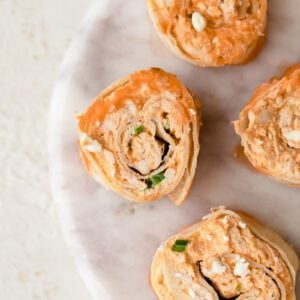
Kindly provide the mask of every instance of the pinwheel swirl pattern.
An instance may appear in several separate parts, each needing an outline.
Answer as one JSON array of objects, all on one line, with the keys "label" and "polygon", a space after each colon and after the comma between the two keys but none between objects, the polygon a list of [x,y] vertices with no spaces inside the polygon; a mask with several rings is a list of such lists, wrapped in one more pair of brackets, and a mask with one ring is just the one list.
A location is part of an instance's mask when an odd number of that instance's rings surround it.
[{"label": "pinwheel swirl pattern", "polygon": [[266,300],[271,299],[286,300],[295,299],[295,276],[298,266],[298,259],[294,251],[275,233],[247,215],[231,211],[224,208],[219,208],[214,210],[199,223],[189,227],[178,234],[172,237],[159,247],[153,259],[150,278],[153,289],[159,299],[204,299],[208,300],[219,299],[256,299]]},{"label": "pinwheel swirl pattern", "polygon": [[290,69],[281,79],[272,79],[270,83],[264,84],[259,87],[250,101],[240,114],[239,120],[234,123],[236,132],[241,136],[242,143],[246,155],[255,168],[279,181],[295,186],[300,187],[300,67]]},{"label": "pinwheel swirl pattern", "polygon": [[97,96],[86,112],[78,117],[79,139],[80,148],[84,162],[89,173],[97,180],[129,200],[142,202],[155,200],[167,195],[179,206],[186,198],[192,182],[195,172],[199,147],[200,109],[191,94],[175,76],[158,69],[153,68],[148,70],[137,72],[113,84]]},{"label": "pinwheel swirl pattern", "polygon": [[185,1],[177,0],[147,0],[148,5],[151,17],[156,28],[162,38],[173,51],[181,57],[196,65],[203,66],[222,66],[228,64],[238,64],[245,63],[253,57],[263,43],[267,19],[267,0],[189,0]]}]

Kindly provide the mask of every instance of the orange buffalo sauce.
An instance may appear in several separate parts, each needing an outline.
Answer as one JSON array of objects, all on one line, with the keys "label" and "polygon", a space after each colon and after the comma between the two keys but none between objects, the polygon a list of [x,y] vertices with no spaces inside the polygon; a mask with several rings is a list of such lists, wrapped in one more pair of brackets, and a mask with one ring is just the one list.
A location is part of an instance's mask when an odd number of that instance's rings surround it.
[{"label": "orange buffalo sauce", "polygon": [[283,74],[283,76],[289,76],[295,71],[299,69],[300,71],[300,63],[296,63],[298,64],[294,64],[286,69],[286,70]]},{"label": "orange buffalo sauce", "polygon": [[[150,70],[146,70],[133,73],[128,78],[117,82],[97,96],[85,113],[78,117],[80,131],[88,133],[95,123],[103,121],[108,114],[114,111],[118,111],[125,105],[127,100],[131,99],[140,110],[151,95],[160,94],[165,91],[176,94],[180,100],[181,110],[177,115],[178,121],[182,123],[187,122],[189,113],[187,107],[194,104],[191,94],[189,92],[174,75],[166,73],[158,68],[151,68]],[[141,88],[146,84],[149,90],[145,95],[141,95]]]}]

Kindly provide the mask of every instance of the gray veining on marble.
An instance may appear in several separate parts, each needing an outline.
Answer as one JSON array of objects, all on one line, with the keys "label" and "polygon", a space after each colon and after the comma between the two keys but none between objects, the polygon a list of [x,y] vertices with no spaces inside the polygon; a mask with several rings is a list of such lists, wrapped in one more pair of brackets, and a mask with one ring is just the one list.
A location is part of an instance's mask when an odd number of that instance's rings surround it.
[{"label": "gray veining on marble", "polygon": [[[212,207],[224,204],[230,208],[243,210],[254,215],[276,230],[295,245],[296,250],[300,251],[300,190],[281,185],[254,171],[249,165],[240,163],[233,155],[239,141],[230,122],[235,119],[257,85],[276,75],[280,75],[289,65],[300,61],[300,21],[299,0],[284,1],[280,0],[269,1],[269,20],[267,44],[256,60],[247,65],[217,69],[200,69],[174,57],[162,44],[153,28],[147,13],[144,1],[139,0],[125,1],[108,1],[100,0],[91,8],[77,37],[67,55],[63,65],[61,77],[54,91],[50,123],[50,141],[51,175],[53,190],[65,236],[85,281],[96,299],[126,300],[155,299],[148,285],[148,275],[152,257],[160,242],[184,226],[197,221]],[[203,104],[203,129],[201,133],[201,148],[197,172],[190,196],[186,203],[180,208],[165,200],[145,205],[133,204],[102,188],[87,175],[80,161],[76,143],[75,113],[84,111],[94,96],[112,82],[136,70],[156,66],[175,73],[195,94]],[[298,294],[300,297],[300,288],[298,280]]]}]

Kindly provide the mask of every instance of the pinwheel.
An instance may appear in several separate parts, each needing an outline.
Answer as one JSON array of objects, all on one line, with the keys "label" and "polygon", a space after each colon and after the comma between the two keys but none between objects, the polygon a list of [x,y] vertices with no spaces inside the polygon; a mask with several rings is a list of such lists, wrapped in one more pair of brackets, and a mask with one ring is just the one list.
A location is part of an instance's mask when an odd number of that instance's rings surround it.
[{"label": "pinwheel", "polygon": [[149,11],[154,24],[160,36],[170,49],[182,58],[196,65],[205,67],[210,66],[220,66],[245,63],[254,57],[263,44],[267,19],[267,0],[187,0],[183,1],[179,0],[147,0]]},{"label": "pinwheel", "polygon": [[201,299],[205,300],[224,299],[289,300],[296,299],[295,292],[295,279],[298,266],[298,259],[292,248],[282,240],[280,236],[248,215],[231,211],[221,207],[212,210],[211,214],[204,217],[202,221],[185,229],[170,238],[158,248],[152,263],[150,281],[153,289],[158,298],[162,300],[177,299],[183,300],[188,299]]},{"label": "pinwheel", "polygon": [[96,180],[113,190],[126,199],[141,202],[156,200],[164,196],[168,196],[178,205],[182,204],[186,198],[194,177],[199,149],[200,107],[186,88],[174,75],[167,73],[160,69],[152,68],[152,69],[136,72],[114,83],[99,94],[88,108],[86,112],[78,116],[79,144],[83,160],[87,170]]},{"label": "pinwheel", "polygon": [[240,114],[239,120],[234,123],[236,132],[240,135],[245,154],[256,169],[278,181],[294,186],[300,187],[300,67],[299,66],[289,70],[281,79],[272,79],[269,83],[261,85],[256,91],[252,98]]}]

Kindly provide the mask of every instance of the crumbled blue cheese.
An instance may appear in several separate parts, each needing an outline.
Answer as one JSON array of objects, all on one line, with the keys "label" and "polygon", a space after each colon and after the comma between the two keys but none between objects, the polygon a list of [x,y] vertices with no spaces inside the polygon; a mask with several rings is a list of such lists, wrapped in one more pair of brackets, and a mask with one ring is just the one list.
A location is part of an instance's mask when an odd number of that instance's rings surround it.
[{"label": "crumbled blue cheese", "polygon": [[213,261],[212,265],[211,272],[215,274],[221,274],[225,272],[226,270],[226,266],[221,263],[220,261],[216,260],[214,261]]},{"label": "crumbled blue cheese", "polygon": [[165,182],[167,183],[171,183],[174,180],[175,174],[176,173],[174,169],[172,168],[168,168],[165,172],[164,174],[165,178]]},{"label": "crumbled blue cheese", "polygon": [[226,216],[222,219],[222,222],[225,226],[228,222],[228,216]]},{"label": "crumbled blue cheese", "polygon": [[85,133],[80,133],[80,137],[79,141],[81,146],[83,149],[88,151],[92,153],[98,153],[102,152],[102,147],[100,143],[96,140],[93,139]]},{"label": "crumbled blue cheese", "polygon": [[189,296],[193,299],[195,299],[196,295],[195,291],[193,290],[195,289],[189,288],[188,292]]},{"label": "crumbled blue cheese", "polygon": [[207,24],[206,19],[198,12],[194,12],[192,15],[192,24],[194,28],[197,32],[201,32],[206,28]]},{"label": "crumbled blue cheese", "polygon": [[192,116],[193,114],[195,116],[197,114],[195,110],[193,109],[189,109],[189,110]]},{"label": "crumbled blue cheese", "polygon": [[246,228],[246,224],[244,222],[240,221],[239,220],[238,224],[240,228],[245,229]]},{"label": "crumbled blue cheese", "polygon": [[207,233],[206,238],[208,241],[212,241],[213,238],[212,235],[208,234]]},{"label": "crumbled blue cheese", "polygon": [[158,248],[157,250],[158,252],[162,252],[163,251],[165,247],[165,243],[163,241]]},{"label": "crumbled blue cheese", "polygon": [[234,275],[242,277],[244,277],[248,275],[249,271],[248,266],[249,268],[249,262],[248,262],[243,258],[241,258],[238,254],[236,257],[236,261],[234,271]]},{"label": "crumbled blue cheese", "polygon": [[293,131],[285,132],[284,131],[283,135],[288,141],[299,142],[300,140],[300,130],[291,130]]}]

